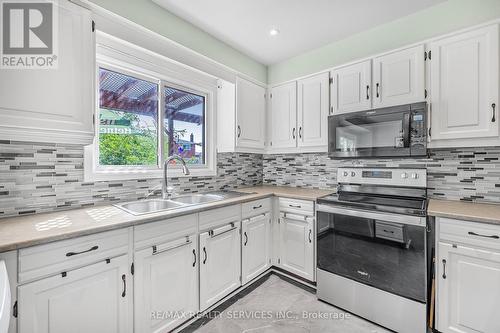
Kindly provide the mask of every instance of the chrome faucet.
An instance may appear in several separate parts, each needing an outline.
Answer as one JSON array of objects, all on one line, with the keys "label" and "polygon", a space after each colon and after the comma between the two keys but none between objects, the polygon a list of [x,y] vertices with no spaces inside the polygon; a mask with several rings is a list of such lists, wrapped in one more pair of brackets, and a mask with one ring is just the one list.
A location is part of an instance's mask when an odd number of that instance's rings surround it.
[{"label": "chrome faucet", "polygon": [[182,166],[182,170],[184,174],[185,175],[189,175],[190,173],[185,161],[181,156],[177,155],[173,155],[171,156],[165,160],[164,165],[164,180],[163,184],[162,195],[163,199],[168,199],[169,197],[168,180],[167,176],[168,172],[168,167],[169,163],[173,160],[177,160],[181,162]]}]

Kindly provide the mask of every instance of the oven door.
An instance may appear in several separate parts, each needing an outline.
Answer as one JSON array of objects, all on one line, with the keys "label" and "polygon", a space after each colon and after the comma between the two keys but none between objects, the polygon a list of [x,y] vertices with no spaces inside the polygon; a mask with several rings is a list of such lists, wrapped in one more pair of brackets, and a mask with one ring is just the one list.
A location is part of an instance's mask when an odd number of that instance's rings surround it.
[{"label": "oven door", "polygon": [[406,298],[425,303],[426,299],[426,219],[422,217],[372,212],[328,205],[320,204],[317,207],[317,268]]},{"label": "oven door", "polygon": [[410,134],[410,105],[382,109],[329,116],[328,118],[329,138],[329,152],[331,157],[338,158],[373,157],[402,157],[411,155]]}]

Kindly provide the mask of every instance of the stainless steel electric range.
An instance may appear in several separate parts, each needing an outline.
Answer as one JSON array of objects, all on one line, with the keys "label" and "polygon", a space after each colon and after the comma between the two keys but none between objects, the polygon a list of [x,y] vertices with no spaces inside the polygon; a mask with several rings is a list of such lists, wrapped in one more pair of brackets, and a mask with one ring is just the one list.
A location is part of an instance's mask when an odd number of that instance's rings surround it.
[{"label": "stainless steel electric range", "polygon": [[421,333],[426,332],[427,268],[427,242],[428,232],[426,214],[426,169],[368,168],[339,168],[337,173],[338,183],[337,194],[317,199],[317,295],[320,299],[398,332]]}]

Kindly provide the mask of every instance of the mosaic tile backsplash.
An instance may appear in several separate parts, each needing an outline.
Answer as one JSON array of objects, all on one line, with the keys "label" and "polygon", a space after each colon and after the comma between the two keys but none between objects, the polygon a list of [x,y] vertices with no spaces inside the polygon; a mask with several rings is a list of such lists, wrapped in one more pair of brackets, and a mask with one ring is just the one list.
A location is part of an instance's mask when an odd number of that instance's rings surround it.
[{"label": "mosaic tile backsplash", "polygon": [[352,160],[335,160],[329,159],[326,153],[291,154],[279,155],[264,155],[263,160],[263,184],[326,189],[336,185],[336,171],[339,166],[392,167],[426,167],[428,171],[428,197],[456,200],[483,202],[500,202],[500,147],[483,147],[485,148],[461,149],[431,149],[429,158],[422,159]]},{"label": "mosaic tile backsplash", "polygon": [[[120,201],[134,200],[142,198],[161,183],[161,179],[150,179],[104,182],[83,182],[83,146],[77,145],[59,145],[44,143],[33,143],[0,141],[0,217],[38,213],[56,210],[74,208]],[[169,186],[174,186],[175,192],[180,193],[227,189],[232,189],[244,186],[258,185],[262,183],[262,154],[223,153],[217,155],[217,177],[203,177],[169,178]]]},{"label": "mosaic tile backsplash", "polygon": [[[170,178],[169,183],[179,193],[227,189],[263,184],[326,189],[337,186],[336,171],[338,167],[351,165],[381,167],[427,167],[429,196],[435,198],[483,202],[500,202],[500,146],[469,149],[444,149],[432,150],[429,158],[422,159],[352,160],[332,160],[324,153],[288,154],[271,155],[226,153],[217,154],[217,177],[207,177]],[[100,182],[83,182],[83,147],[76,145],[59,145],[44,143],[33,143],[0,141],[0,217],[29,214],[81,207],[142,198],[161,183],[159,179]]]}]

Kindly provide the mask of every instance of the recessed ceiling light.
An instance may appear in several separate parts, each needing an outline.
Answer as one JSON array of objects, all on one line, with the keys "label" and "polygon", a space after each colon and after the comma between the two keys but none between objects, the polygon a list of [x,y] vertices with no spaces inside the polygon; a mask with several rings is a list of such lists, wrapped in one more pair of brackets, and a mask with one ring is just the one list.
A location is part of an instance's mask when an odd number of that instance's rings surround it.
[{"label": "recessed ceiling light", "polygon": [[271,36],[275,36],[279,34],[280,32],[277,28],[274,28],[270,29],[269,33]]}]

